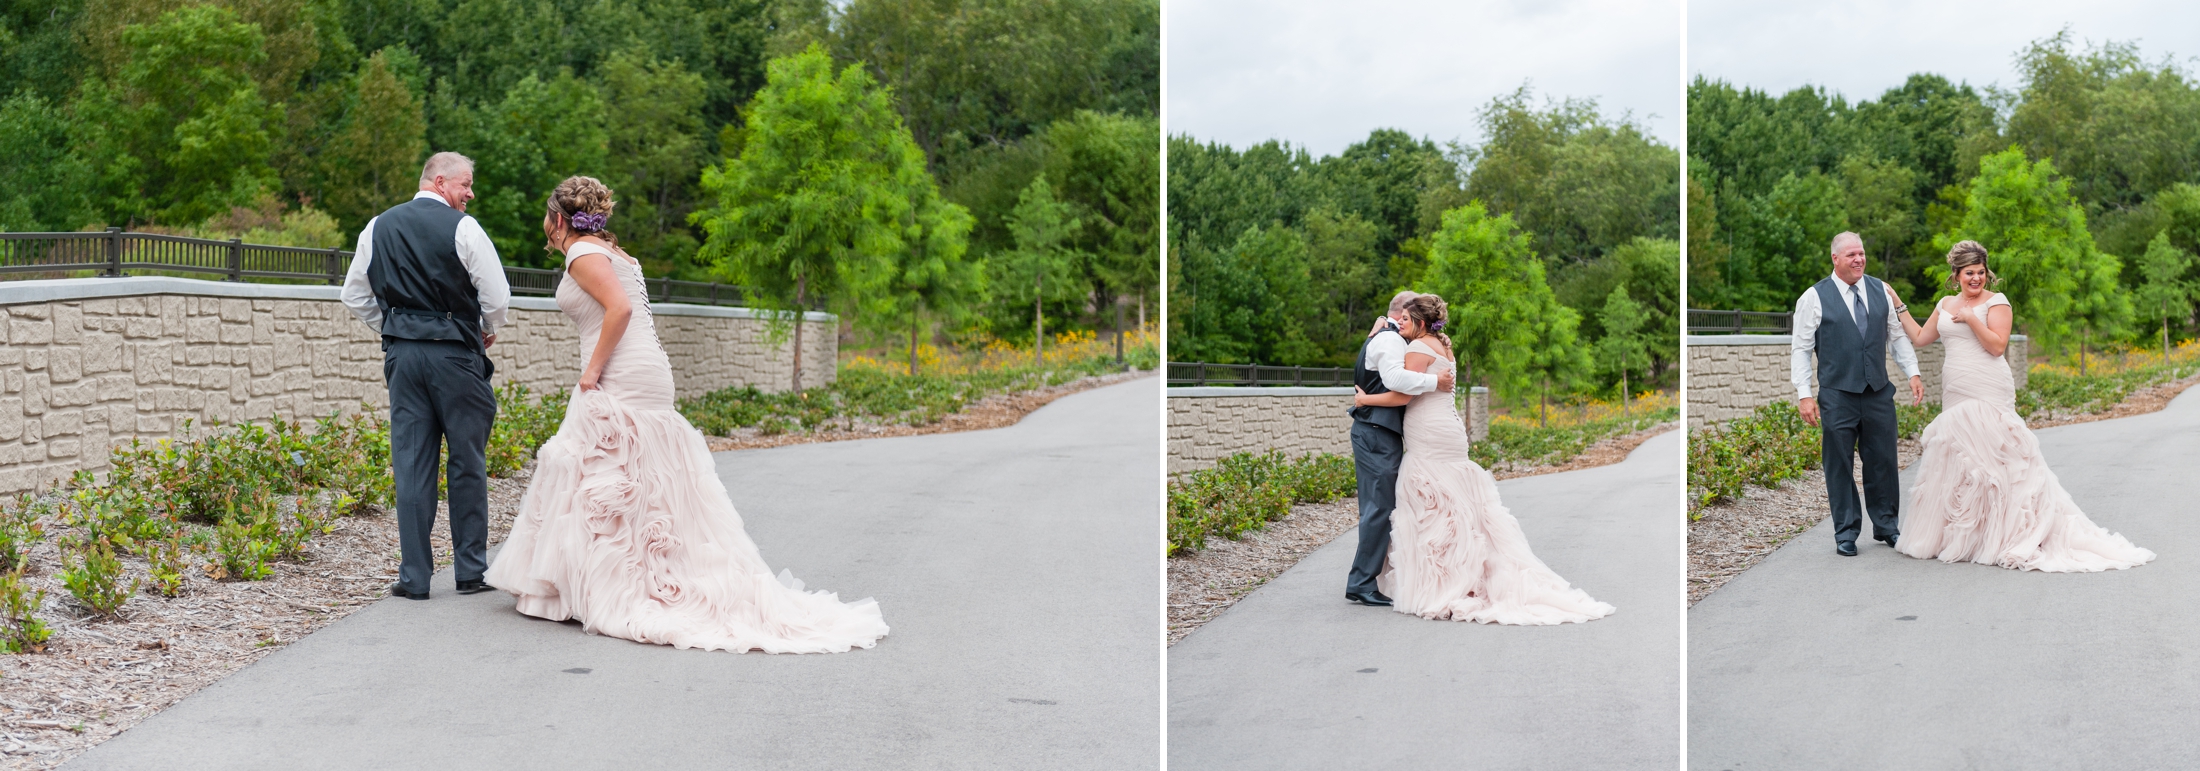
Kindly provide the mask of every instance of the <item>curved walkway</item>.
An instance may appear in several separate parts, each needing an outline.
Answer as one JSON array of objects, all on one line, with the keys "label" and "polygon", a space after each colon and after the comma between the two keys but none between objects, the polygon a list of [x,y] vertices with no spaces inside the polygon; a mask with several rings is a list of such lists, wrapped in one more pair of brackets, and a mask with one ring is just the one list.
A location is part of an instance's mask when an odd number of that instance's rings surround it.
[{"label": "curved walkway", "polygon": [[893,632],[874,649],[811,657],[711,653],[632,643],[517,615],[507,594],[455,595],[447,571],[436,578],[433,601],[384,600],[291,645],[77,758],[68,769],[998,768],[1133,769],[1159,765],[1160,385],[1142,379],[1061,398],[1006,429],[719,453],[719,471],[770,565],[847,598],[877,596]]},{"label": "curved walkway", "polygon": [[1694,770],[1936,768],[2032,769],[2189,767],[2200,754],[2200,616],[2192,612],[2200,587],[2200,506],[2200,390],[2194,388],[2153,414],[2039,430],[2037,435],[2059,480],[2093,521],[2160,555],[2148,566],[2096,574],[2046,574],[1908,558],[1870,541],[1855,559],[1835,555],[1828,524],[1821,523],[1696,605],[1689,614],[1689,756]]},{"label": "curved walkway", "polygon": [[1431,621],[1344,602],[1342,587],[1357,536],[1348,532],[1169,649],[1169,738],[1172,769],[1501,768],[1672,769],[1678,757],[1680,587],[1678,496],[1680,430],[1650,439],[1618,465],[1499,482],[1502,498],[1519,519],[1538,556],[1575,586],[1619,608],[1615,615],[1586,624],[1528,628]]}]

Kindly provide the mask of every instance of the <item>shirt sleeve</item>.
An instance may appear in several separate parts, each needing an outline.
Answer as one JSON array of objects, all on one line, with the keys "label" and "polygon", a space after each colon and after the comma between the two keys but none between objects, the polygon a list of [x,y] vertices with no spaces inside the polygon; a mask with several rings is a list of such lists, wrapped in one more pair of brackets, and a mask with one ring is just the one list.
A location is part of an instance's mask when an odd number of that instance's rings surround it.
[{"label": "shirt sleeve", "polygon": [[1815,334],[1823,316],[1814,290],[1808,290],[1798,299],[1792,320],[1791,343],[1791,382],[1799,399],[1814,397],[1812,382],[1814,363]]},{"label": "shirt sleeve", "polygon": [[511,296],[509,285],[492,242],[476,219],[469,216],[461,219],[455,235],[457,253],[471,280],[481,304],[483,334],[493,334],[506,323]]},{"label": "shirt sleeve", "polygon": [[1890,307],[1888,317],[1888,338],[1892,346],[1890,350],[1897,365],[1906,377],[1918,376],[1920,371],[1915,348],[1897,312]]},{"label": "shirt sleeve", "polygon": [[1436,390],[1439,376],[1406,369],[1403,362],[1406,345],[1403,337],[1395,334],[1378,334],[1369,346],[1370,356],[1377,359],[1377,368],[1385,387],[1394,392],[1417,395]]},{"label": "shirt sleeve", "polygon": [[355,247],[355,254],[348,268],[340,296],[343,303],[358,319],[379,334],[382,328],[382,312],[374,295],[367,271],[372,259],[371,248],[374,220],[370,220],[360,234]]}]

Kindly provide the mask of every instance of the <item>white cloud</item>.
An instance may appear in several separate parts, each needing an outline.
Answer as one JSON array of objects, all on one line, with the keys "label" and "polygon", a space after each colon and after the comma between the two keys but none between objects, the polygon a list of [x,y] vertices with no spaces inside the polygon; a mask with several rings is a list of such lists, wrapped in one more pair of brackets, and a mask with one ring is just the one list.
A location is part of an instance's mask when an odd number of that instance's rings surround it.
[{"label": "white cloud", "polygon": [[1607,116],[1630,112],[1661,140],[1677,145],[1682,107],[1678,1],[1582,0],[1494,2],[1259,0],[1169,0],[1165,3],[1166,131],[1240,147],[1271,139],[1289,140],[1319,154],[1334,154],[1378,128],[1399,128],[1421,138],[1478,140],[1475,113],[1492,99],[1529,83],[1539,97],[1595,98]]},{"label": "white cloud", "polygon": [[2106,41],[2139,42],[2141,56],[2154,63],[2171,54],[2184,64],[2200,54],[2200,5],[2187,2],[2100,2],[2083,4],[2032,0],[1865,0],[1847,3],[1767,3],[1762,0],[1691,0],[1688,10],[1688,66],[1691,73],[1779,94],[1803,85],[1819,85],[1848,96],[1851,101],[1874,99],[1916,72],[1931,72],[1978,87],[1993,85],[2012,90],[2020,85],[2014,57],[2028,44],[2068,27],[2079,46]]}]

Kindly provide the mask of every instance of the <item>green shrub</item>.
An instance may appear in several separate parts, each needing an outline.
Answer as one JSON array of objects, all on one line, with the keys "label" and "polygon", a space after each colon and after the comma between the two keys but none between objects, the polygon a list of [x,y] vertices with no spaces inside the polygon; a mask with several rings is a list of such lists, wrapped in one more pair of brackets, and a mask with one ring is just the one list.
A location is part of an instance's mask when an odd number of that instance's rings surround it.
[{"label": "green shrub", "polygon": [[40,652],[52,632],[34,616],[42,606],[45,596],[44,588],[30,593],[26,587],[22,569],[0,572],[0,652],[9,653]]},{"label": "green shrub", "polygon": [[123,580],[124,567],[116,554],[115,547],[107,537],[83,538],[64,550],[62,579],[65,587],[82,604],[101,615],[116,616],[123,605],[140,587],[140,582],[132,578],[126,587]]},{"label": "green shrub", "polygon": [[26,493],[15,497],[12,501],[0,500],[0,571],[20,570],[28,565],[30,548],[44,539],[45,534],[40,519],[44,511],[37,496]]},{"label": "green shrub", "polygon": [[1168,491],[1168,554],[1188,553],[1204,548],[1208,535],[1233,538],[1287,515],[1293,503],[1326,501],[1355,493],[1356,478],[1351,458],[1334,455],[1311,454],[1292,460],[1276,450],[1263,454],[1239,453],[1218,461],[1214,467],[1185,475],[1183,482],[1171,482]]},{"label": "green shrub", "polygon": [[507,477],[523,468],[531,460],[542,445],[555,435],[563,420],[569,398],[567,390],[553,390],[534,398],[526,386],[515,381],[508,383],[498,391],[498,412],[487,447],[487,470],[491,477]]},{"label": "green shrub", "polygon": [[179,534],[148,544],[145,554],[151,579],[151,588],[166,597],[175,597],[181,592],[190,562],[183,537]]},{"label": "green shrub", "polygon": [[267,564],[281,552],[275,538],[279,535],[275,521],[263,513],[258,519],[252,522],[225,521],[215,527],[215,556],[206,573],[217,580],[232,579],[255,581],[263,579],[273,573]]},{"label": "green shrub", "polygon": [[[1794,402],[1782,401],[1762,405],[1749,416],[1728,422],[1717,428],[1695,432],[1689,439],[1688,478],[1691,511],[1721,501],[1739,499],[1747,486],[1773,487],[1788,479],[1797,477],[1822,466],[1821,429],[1805,424]],[[1898,437],[1915,438],[1939,413],[1940,405],[1929,402],[1920,406],[1896,404]]]}]

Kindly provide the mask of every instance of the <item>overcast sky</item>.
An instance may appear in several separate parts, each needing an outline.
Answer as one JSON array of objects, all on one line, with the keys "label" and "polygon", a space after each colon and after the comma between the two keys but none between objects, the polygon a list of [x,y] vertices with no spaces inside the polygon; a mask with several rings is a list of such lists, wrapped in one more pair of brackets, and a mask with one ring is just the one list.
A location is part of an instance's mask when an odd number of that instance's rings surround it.
[{"label": "overcast sky", "polygon": [[1241,148],[1270,139],[1288,140],[1318,155],[1334,155],[1377,128],[1396,128],[1440,142],[1457,138],[1476,143],[1475,113],[1492,99],[1528,83],[1539,96],[1594,98],[1608,117],[1629,111],[1662,141],[1677,145],[1682,101],[1679,3],[1653,0],[1423,0],[1417,3],[1394,0],[1168,0],[1165,4],[1165,130]]},{"label": "overcast sky", "polygon": [[1857,100],[1874,99],[1915,72],[1931,72],[1975,86],[1995,85],[2012,90],[2020,85],[2014,64],[2016,54],[2030,42],[2051,36],[2068,25],[2081,51],[2088,41],[2138,41],[2142,57],[2153,63],[2170,54],[2188,67],[2200,52],[2200,4],[2185,2],[2042,2],[2038,0],[1865,0],[1843,3],[1797,3],[1756,0],[1691,0],[1688,7],[1688,66],[1692,77],[1697,74],[1778,94],[1806,84],[1823,86]]}]

